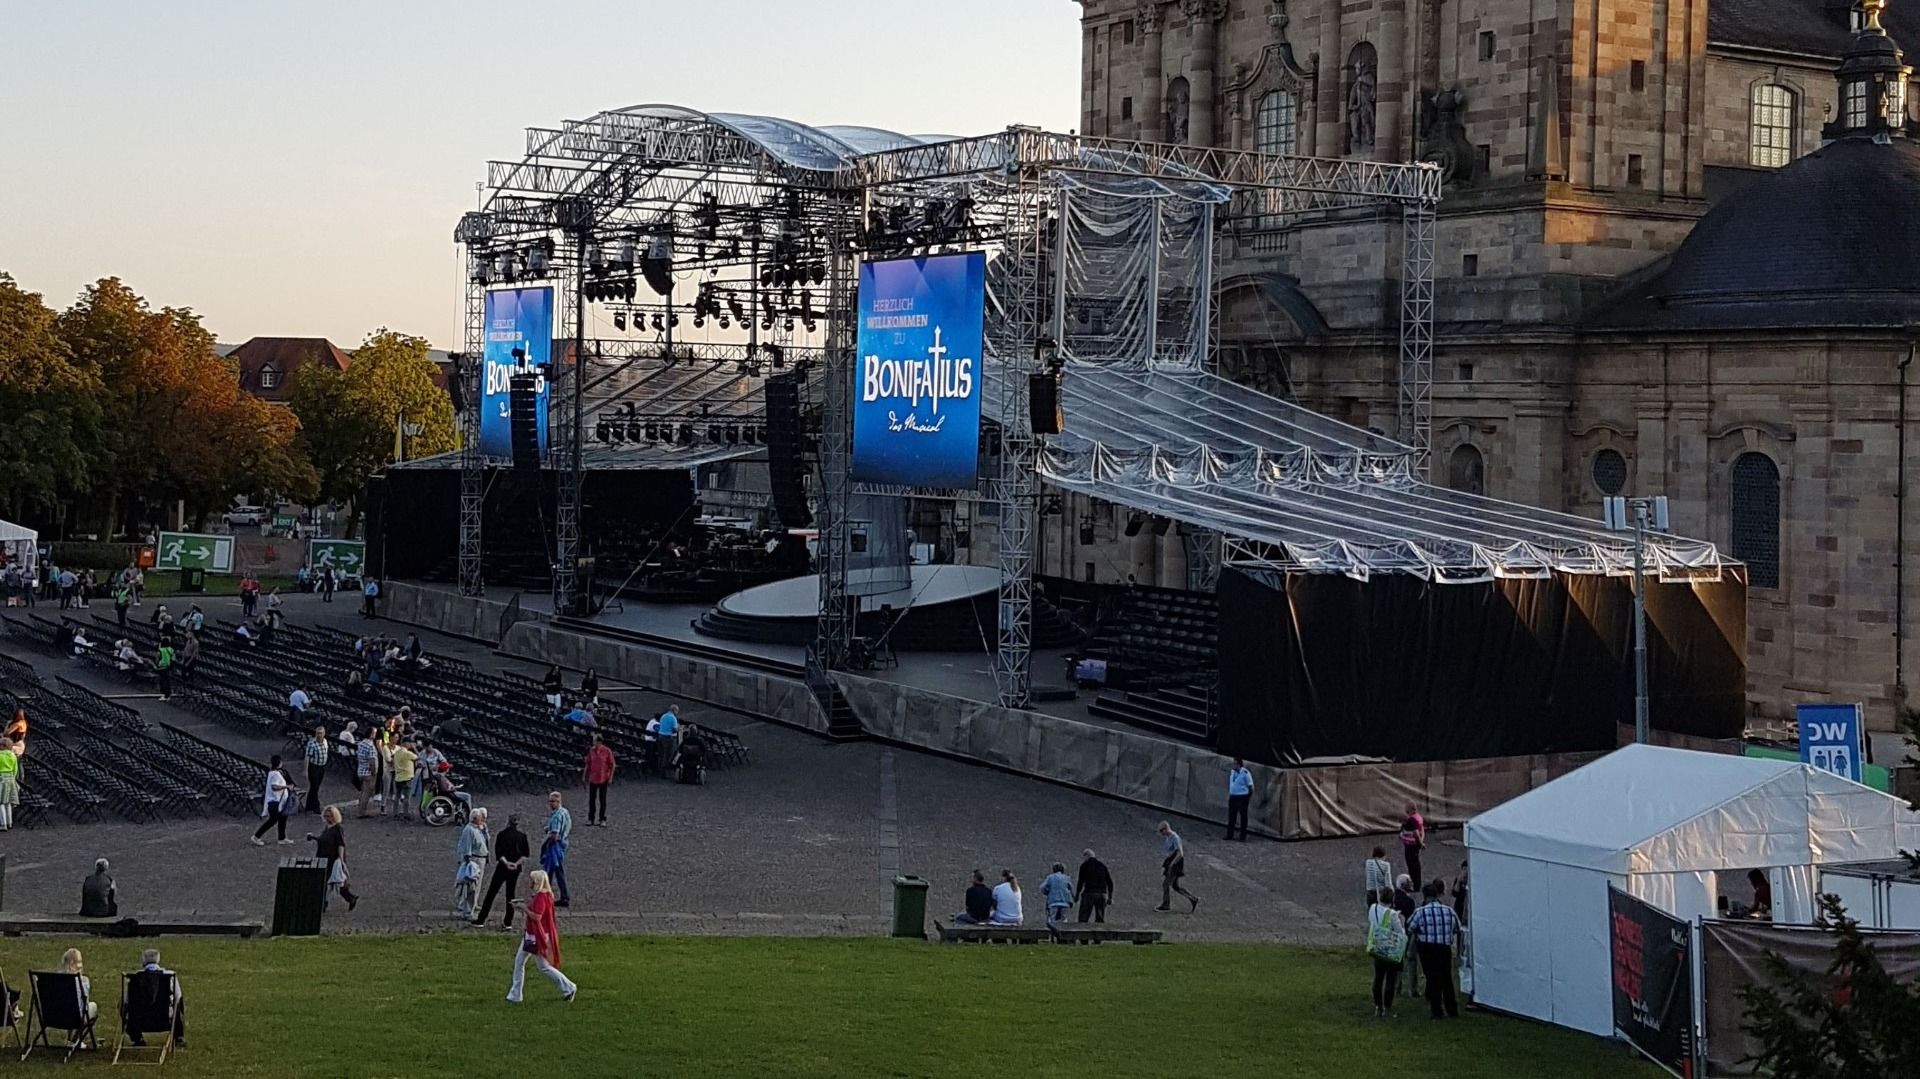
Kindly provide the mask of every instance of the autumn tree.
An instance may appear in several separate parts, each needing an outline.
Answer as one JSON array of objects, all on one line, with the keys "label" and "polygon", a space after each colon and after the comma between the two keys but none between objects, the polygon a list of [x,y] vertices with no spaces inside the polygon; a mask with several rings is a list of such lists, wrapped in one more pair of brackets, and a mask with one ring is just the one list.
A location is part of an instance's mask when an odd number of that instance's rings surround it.
[{"label": "autumn tree", "polygon": [[86,489],[100,428],[99,382],[92,372],[74,362],[71,352],[57,331],[56,316],[38,294],[21,290],[10,275],[0,271],[0,508],[12,519],[43,515],[60,502]]},{"label": "autumn tree", "polygon": [[133,530],[159,516],[176,501],[184,501],[195,521],[227,504],[239,493],[260,493],[307,499],[316,485],[313,471],[296,449],[297,422],[240,391],[234,364],[216,354],[214,339],[190,309],[153,308],[117,278],[105,278],[88,287],[57,322],[58,331],[77,364],[91,372],[100,385],[101,433],[92,479],[93,490],[105,499],[97,508],[101,522]]},{"label": "autumn tree", "polygon": [[320,498],[350,507],[348,532],[357,525],[360,509],[359,498],[372,474],[393,461],[397,430],[418,428],[418,434],[405,436],[404,450],[409,459],[456,449],[456,430],[450,399],[433,381],[436,371],[425,339],[380,328],[352,353],[347,370],[342,373],[317,364],[304,365],[294,377],[289,401],[301,424],[303,446],[317,473]]}]

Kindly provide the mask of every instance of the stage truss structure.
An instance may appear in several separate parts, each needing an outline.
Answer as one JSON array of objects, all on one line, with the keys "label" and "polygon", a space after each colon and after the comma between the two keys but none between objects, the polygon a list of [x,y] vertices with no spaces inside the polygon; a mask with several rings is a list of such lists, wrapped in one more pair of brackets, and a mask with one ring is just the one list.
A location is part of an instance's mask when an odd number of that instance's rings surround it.
[{"label": "stage truss structure", "polygon": [[[464,215],[454,235],[466,254],[465,352],[475,373],[462,430],[459,586],[464,594],[481,594],[482,483],[491,461],[480,450],[478,428],[486,291],[500,284],[552,284],[557,294],[548,464],[558,481],[552,588],[557,612],[584,610],[579,521],[588,432],[614,419],[617,431],[644,418],[679,433],[714,418],[750,419],[761,406],[758,380],[784,366],[810,364],[809,395],[820,414],[817,542],[822,605],[809,665],[829,671],[846,665],[857,609],[847,589],[851,499],[860,494],[960,495],[968,492],[878,491],[850,482],[855,273],[858,259],[965,249],[988,250],[995,298],[988,320],[989,365],[1001,372],[987,416],[1000,450],[989,493],[1000,519],[996,676],[999,704],[1018,708],[1031,703],[1031,643],[1039,458],[1049,447],[1028,423],[1028,375],[1059,363],[1066,341],[1066,216],[1078,191],[1091,201],[1137,193],[1152,201],[1157,246],[1163,196],[1206,206],[1183,220],[1200,246],[1200,273],[1210,275],[1215,206],[1270,216],[1371,206],[1400,212],[1403,221],[1398,394],[1401,432],[1423,477],[1430,452],[1434,226],[1442,175],[1433,165],[1304,158],[1059,134],[1021,126],[974,139],[919,137],[856,127],[814,128],[776,119],[650,104],[529,130],[519,160],[489,162],[480,209]],[[1203,276],[1184,302],[1202,344],[1183,361],[1203,365],[1212,335],[1211,276]],[[681,319],[728,321],[745,331],[725,343],[675,341]],[[1159,290],[1147,289],[1145,362],[1165,362]],[[1198,528],[1193,535],[1203,578],[1215,576],[1227,544]],[[956,213],[932,226],[935,202]]]}]

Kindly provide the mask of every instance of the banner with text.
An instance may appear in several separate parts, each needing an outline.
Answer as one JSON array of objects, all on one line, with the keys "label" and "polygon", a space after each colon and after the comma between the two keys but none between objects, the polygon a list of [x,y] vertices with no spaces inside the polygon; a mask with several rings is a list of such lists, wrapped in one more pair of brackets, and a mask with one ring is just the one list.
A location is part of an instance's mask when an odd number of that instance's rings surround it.
[{"label": "banner with text", "polygon": [[505,458],[512,455],[509,383],[518,366],[532,367],[538,378],[537,395],[538,436],[541,456],[545,456],[548,439],[548,382],[543,372],[551,359],[553,332],[553,289],[549,287],[492,290],[486,294],[480,434],[480,449],[485,456]]},{"label": "banner with text", "polygon": [[1613,1018],[1615,1029],[1654,1061],[1682,1075],[1692,1074],[1694,1008],[1691,963],[1691,926],[1609,884],[1609,899]]},{"label": "banner with text", "polygon": [[970,253],[864,263],[860,270],[854,394],[852,478],[857,481],[920,488],[971,488],[977,485],[982,386],[985,255]]}]

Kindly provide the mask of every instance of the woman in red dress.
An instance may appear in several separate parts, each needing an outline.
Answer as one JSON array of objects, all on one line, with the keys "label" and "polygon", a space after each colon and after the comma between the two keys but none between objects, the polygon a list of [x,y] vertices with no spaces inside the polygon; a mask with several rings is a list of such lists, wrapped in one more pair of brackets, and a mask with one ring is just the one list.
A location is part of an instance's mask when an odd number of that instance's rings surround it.
[{"label": "woman in red dress", "polygon": [[572,1002],[579,988],[560,971],[561,957],[554,900],[549,876],[545,871],[535,870],[529,875],[530,895],[527,900],[516,900],[516,905],[524,905],[524,936],[516,951],[510,988],[506,1000],[511,1003],[521,1003],[525,969],[529,960],[560,989],[566,1001]]}]

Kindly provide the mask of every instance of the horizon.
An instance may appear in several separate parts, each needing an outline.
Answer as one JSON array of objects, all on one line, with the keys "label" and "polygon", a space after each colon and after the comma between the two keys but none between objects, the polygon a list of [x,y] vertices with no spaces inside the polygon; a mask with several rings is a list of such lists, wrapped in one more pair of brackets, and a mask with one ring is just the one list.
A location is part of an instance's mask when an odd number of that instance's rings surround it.
[{"label": "horizon", "polygon": [[[355,0],[316,9],[265,9],[228,0],[185,8],[97,0],[15,13],[18,35],[37,44],[0,75],[16,163],[0,202],[0,269],[59,311],[97,279],[116,276],[154,305],[191,308],[223,346],[258,337],[323,337],[350,351],[380,326],[427,338],[436,350],[456,349],[465,272],[451,234],[491,159],[518,159],[526,129],[645,102],[777,116],[813,125],[856,124],[919,134],[977,135],[1021,122],[1061,131],[1078,126],[1079,10],[1067,1],[975,0],[964,19],[930,0],[840,0],[829,20],[806,8],[751,0],[712,0],[697,7],[622,8],[606,0],[572,0],[539,13],[497,0],[429,0],[396,8]],[[538,78],[477,78],[490,49],[512,58],[524,37],[561,23],[634,27],[633,36],[600,31],[508,67]],[[871,47],[879,25],[889,41],[936,43],[941,55],[970,58],[950,75],[928,75],[922,49]],[[745,53],[753,63],[715,63]]]}]

